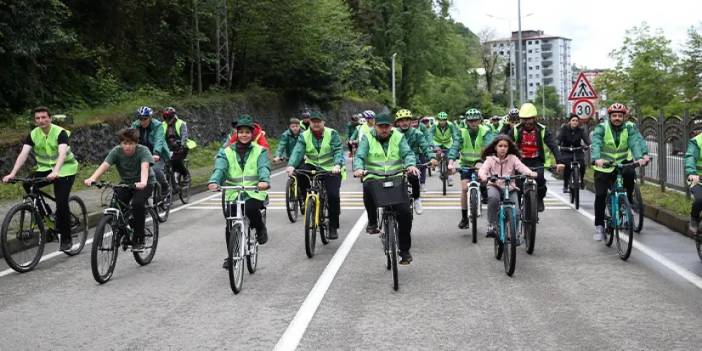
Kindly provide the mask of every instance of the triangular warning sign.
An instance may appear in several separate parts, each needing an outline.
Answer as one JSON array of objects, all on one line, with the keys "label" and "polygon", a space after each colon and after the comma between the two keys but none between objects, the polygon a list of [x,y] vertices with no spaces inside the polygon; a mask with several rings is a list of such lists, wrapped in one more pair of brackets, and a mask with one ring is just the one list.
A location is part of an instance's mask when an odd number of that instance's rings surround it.
[{"label": "triangular warning sign", "polygon": [[589,99],[597,99],[597,95],[595,91],[585,76],[585,75],[582,71],[578,77],[578,78],[573,86],[569,95],[568,100]]}]

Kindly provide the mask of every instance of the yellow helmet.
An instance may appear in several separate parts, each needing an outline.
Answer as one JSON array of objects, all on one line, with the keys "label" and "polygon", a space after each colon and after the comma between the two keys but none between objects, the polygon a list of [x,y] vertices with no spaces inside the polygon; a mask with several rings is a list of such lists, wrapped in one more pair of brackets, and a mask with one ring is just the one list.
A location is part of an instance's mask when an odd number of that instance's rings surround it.
[{"label": "yellow helmet", "polygon": [[410,110],[406,109],[401,109],[396,112],[395,118],[396,122],[398,120],[409,118],[413,118],[412,112]]},{"label": "yellow helmet", "polygon": [[521,106],[521,107],[519,111],[519,117],[523,119],[537,117],[538,114],[535,105],[531,103],[526,103]]}]

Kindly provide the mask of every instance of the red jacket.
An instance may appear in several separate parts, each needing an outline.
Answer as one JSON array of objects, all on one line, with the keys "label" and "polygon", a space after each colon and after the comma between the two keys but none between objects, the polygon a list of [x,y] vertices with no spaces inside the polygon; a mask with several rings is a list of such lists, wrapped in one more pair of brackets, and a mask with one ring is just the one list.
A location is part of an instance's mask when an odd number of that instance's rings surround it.
[{"label": "red jacket", "polygon": [[[254,123],[254,127],[252,140],[262,147],[269,151],[270,151],[270,147],[265,136],[265,132],[262,128],[258,123]],[[235,130],[230,137],[228,143],[229,145],[234,144],[237,140],[237,134]]]}]

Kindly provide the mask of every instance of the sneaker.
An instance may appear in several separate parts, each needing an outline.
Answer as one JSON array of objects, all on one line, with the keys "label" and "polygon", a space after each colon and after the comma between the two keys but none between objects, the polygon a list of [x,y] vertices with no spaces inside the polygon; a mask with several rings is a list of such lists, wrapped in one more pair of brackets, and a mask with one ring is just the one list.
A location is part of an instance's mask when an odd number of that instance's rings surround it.
[{"label": "sneaker", "polygon": [[487,238],[495,238],[497,237],[497,233],[496,229],[494,225],[489,225],[488,228],[486,235]]},{"label": "sneaker", "polygon": [[330,229],[329,227],[327,238],[331,240],[335,240],[338,239],[338,232],[337,228],[333,227],[331,227]]},{"label": "sneaker", "polygon": [[469,227],[469,222],[468,218],[462,218],[458,225],[458,228],[461,229],[468,229]]},{"label": "sneaker", "polygon": [[257,230],[256,234],[256,238],[258,242],[259,245],[261,245],[265,244],[268,240],[267,229],[265,225],[265,223],[260,230]]},{"label": "sneaker", "polygon": [[231,264],[231,262],[229,258],[225,258],[223,263],[222,266],[223,269],[228,269]]},{"label": "sneaker", "polygon": [[570,191],[568,187],[564,187],[563,189],[563,193],[570,193]]},{"label": "sneaker", "polygon": [[451,177],[449,176],[447,180],[448,186],[451,187],[453,186],[453,182]]},{"label": "sneaker", "polygon": [[144,244],[140,242],[139,242],[132,244],[131,252],[143,252],[144,250]]},{"label": "sneaker", "polygon": [[595,227],[595,234],[593,235],[593,239],[596,241],[600,241],[604,240],[604,236],[603,231],[604,233],[604,227],[601,225]]},{"label": "sneaker", "polygon": [[64,240],[62,235],[61,245],[60,243],[60,251],[69,251],[71,250],[73,245],[72,240],[72,239],[69,235],[67,241],[65,238]]},{"label": "sneaker", "polygon": [[543,199],[538,199],[538,212],[543,212],[545,210],[544,201]]},{"label": "sneaker", "polygon": [[414,210],[417,215],[421,215],[423,212],[422,202],[420,198],[418,198],[414,200]]},{"label": "sneaker", "polygon": [[376,234],[380,233],[379,229],[377,224],[368,224],[366,228],[366,233],[371,234]]},{"label": "sneaker", "polygon": [[412,261],[413,260],[412,256],[409,251],[400,251],[399,254],[401,259],[400,260],[399,264],[402,265],[409,265]]}]

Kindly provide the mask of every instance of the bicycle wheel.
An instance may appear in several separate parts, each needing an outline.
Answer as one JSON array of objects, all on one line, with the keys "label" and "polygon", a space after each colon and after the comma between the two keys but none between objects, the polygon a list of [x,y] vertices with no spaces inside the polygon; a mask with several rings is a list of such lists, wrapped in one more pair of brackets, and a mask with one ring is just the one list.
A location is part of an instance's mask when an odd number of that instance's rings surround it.
[{"label": "bicycle wheel", "polygon": [[447,191],[448,171],[447,164],[442,160],[440,167],[440,177],[442,181],[442,192],[444,196],[446,195]]},{"label": "bicycle wheel", "polygon": [[701,261],[702,259],[702,232],[701,228],[702,226],[698,225],[695,238],[697,252],[699,257]]},{"label": "bicycle wheel", "polygon": [[633,229],[635,233],[640,233],[643,227],[644,217],[644,206],[640,189],[638,181],[635,184],[634,190],[632,194],[631,208],[632,212],[632,223],[634,227]]},{"label": "bicycle wheel", "polygon": [[118,231],[120,230],[117,226],[117,218],[113,215],[104,215],[100,220],[95,230],[91,252],[91,268],[93,277],[98,283],[103,284],[109,281],[113,274],[118,254],[120,236]]},{"label": "bicycle wheel", "polygon": [[298,203],[295,178],[289,177],[286,184],[286,210],[288,218],[291,223],[296,223],[298,216]]},{"label": "bicycle wheel", "polygon": [[328,203],[325,198],[324,200],[320,200],[321,204],[320,211],[321,209],[319,221],[320,223],[319,230],[321,242],[325,245],[329,244],[328,233],[329,229],[328,227],[330,224],[328,218]]},{"label": "bicycle wheel", "polygon": [[159,235],[159,224],[157,220],[157,215],[155,210],[152,208],[147,210],[147,215],[151,217],[151,225],[145,225],[144,236],[144,250],[141,252],[133,252],[134,258],[138,264],[143,266],[149,264],[152,260],[155,254],[157,248]]},{"label": "bicycle wheel", "polygon": [[[251,229],[249,229],[248,243],[248,252],[246,256],[247,269],[250,274],[254,274],[256,272],[258,260],[259,246],[255,236],[251,235]],[[264,208],[260,210],[261,212],[262,220],[265,226],[266,222],[266,209]]]},{"label": "bicycle wheel", "polygon": [[469,197],[470,213],[471,226],[472,236],[472,242],[477,244],[477,226],[478,208],[480,205],[480,198],[479,200],[480,195],[478,189],[470,189]]},{"label": "bicycle wheel", "polygon": [[576,165],[571,172],[571,178],[569,187],[571,200],[571,203],[574,204],[576,209],[579,209],[579,202],[580,180],[580,171]]},{"label": "bicycle wheel", "polygon": [[317,229],[317,225],[315,216],[316,202],[316,197],[309,197],[306,205],[305,216],[305,248],[308,259],[314,256],[315,252]]},{"label": "bicycle wheel", "polygon": [[386,233],[388,241],[389,252],[393,283],[393,288],[396,292],[399,288],[398,265],[397,258],[398,254],[397,231],[397,224],[394,217],[391,215],[387,217],[385,225],[386,225]]},{"label": "bicycle wheel", "polygon": [[505,210],[505,220],[504,224],[505,228],[506,240],[504,244],[503,260],[505,272],[508,276],[512,276],[514,272],[516,264],[516,248],[518,239],[516,235],[516,216],[513,212],[513,208],[506,207]]},{"label": "bicycle wheel", "polygon": [[534,189],[527,189],[523,199],[523,209],[524,213],[522,227],[524,236],[526,251],[529,254],[533,254],[535,245],[535,238],[537,222],[537,195]]},{"label": "bicycle wheel", "polygon": [[243,257],[241,257],[241,246],[243,243],[244,237],[240,223],[234,223],[229,230],[229,242],[228,261],[229,259],[228,271],[230,286],[234,294],[238,294],[241,290],[243,283],[244,266]]},{"label": "bicycle wheel", "polygon": [[191,193],[191,184],[190,180],[186,181],[185,182],[186,177],[184,175],[178,174],[178,178],[177,180],[179,188],[179,190],[178,194],[182,204],[186,204],[190,201]]},{"label": "bicycle wheel", "polygon": [[65,255],[74,256],[81,252],[85,245],[87,238],[88,232],[87,211],[84,202],[77,196],[73,195],[69,197],[70,221],[70,226],[73,245],[70,251],[64,251]]},{"label": "bicycle wheel", "polygon": [[612,224],[611,219],[612,218],[611,211],[611,205],[610,201],[611,197],[611,194],[608,194],[606,200],[605,214],[604,225],[604,238],[603,242],[607,247],[611,247],[614,237],[614,228],[612,228]]},{"label": "bicycle wheel", "polygon": [[616,237],[616,245],[619,256],[623,260],[627,260],[630,256],[634,240],[633,235],[634,231],[634,227],[631,208],[627,196],[622,194],[619,199],[620,206],[619,217],[619,227],[615,229]]},{"label": "bicycle wheel", "polygon": [[9,210],[3,222],[0,237],[0,241],[3,255],[8,265],[14,270],[20,273],[28,272],[34,269],[39,262],[43,253],[46,235],[42,220],[37,211],[34,207],[26,203],[22,203],[16,205]]},{"label": "bicycle wheel", "polygon": [[163,223],[167,221],[170,211],[172,200],[170,192],[164,194],[161,187],[160,183],[156,183],[154,187],[153,199],[157,213],[157,218],[159,222]]}]

